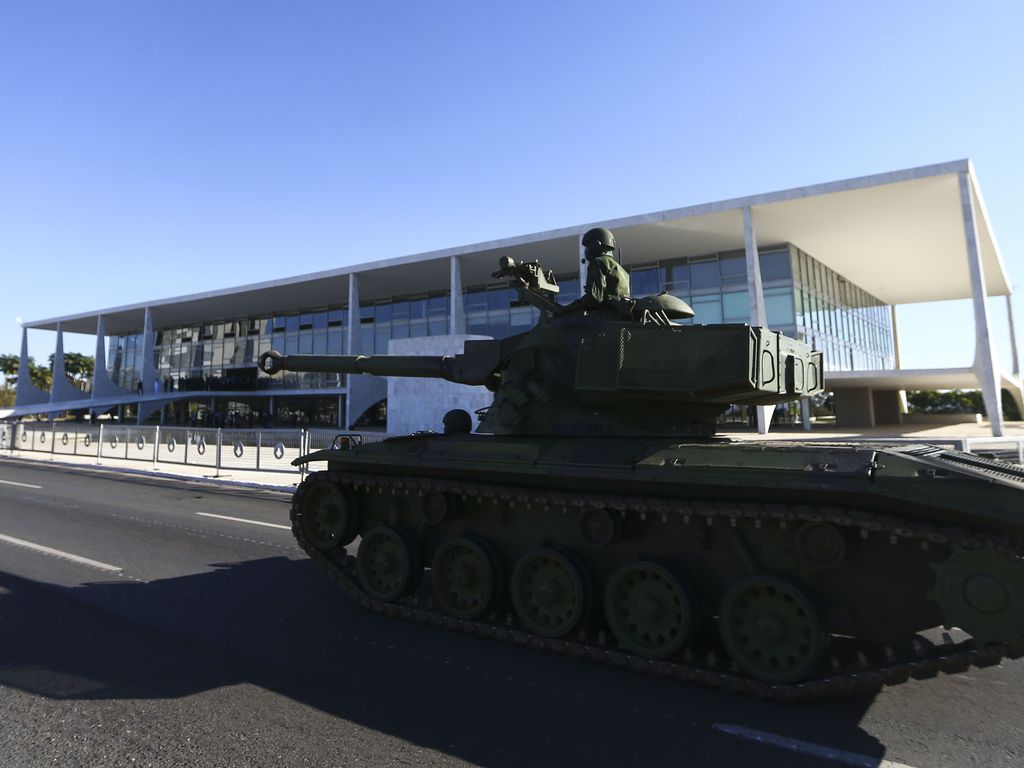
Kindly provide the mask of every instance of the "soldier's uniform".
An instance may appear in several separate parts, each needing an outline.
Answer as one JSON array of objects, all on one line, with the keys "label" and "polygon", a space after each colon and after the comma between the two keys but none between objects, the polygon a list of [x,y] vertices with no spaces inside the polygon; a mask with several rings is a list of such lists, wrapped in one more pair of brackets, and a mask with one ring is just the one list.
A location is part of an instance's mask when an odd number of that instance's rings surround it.
[{"label": "soldier's uniform", "polygon": [[630,292],[630,286],[629,275],[614,258],[610,251],[588,260],[585,295],[596,306],[610,299],[620,299],[628,297]]},{"label": "soldier's uniform", "polygon": [[584,247],[587,266],[586,284],[582,297],[567,307],[568,311],[589,311],[601,308],[611,302],[629,297],[630,283],[628,274],[614,258],[615,240],[613,233],[605,228],[594,228],[584,234],[580,243]]}]

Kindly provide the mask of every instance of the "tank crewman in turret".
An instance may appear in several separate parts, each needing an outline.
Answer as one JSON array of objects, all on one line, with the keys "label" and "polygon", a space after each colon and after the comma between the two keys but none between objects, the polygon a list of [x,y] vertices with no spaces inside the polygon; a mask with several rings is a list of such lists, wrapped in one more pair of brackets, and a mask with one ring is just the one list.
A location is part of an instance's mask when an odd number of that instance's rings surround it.
[{"label": "tank crewman in turret", "polygon": [[615,240],[613,233],[605,228],[594,228],[585,233],[581,240],[587,264],[587,271],[585,291],[582,297],[566,307],[566,311],[585,311],[594,310],[618,300],[628,298],[630,290],[629,275],[614,258]]}]

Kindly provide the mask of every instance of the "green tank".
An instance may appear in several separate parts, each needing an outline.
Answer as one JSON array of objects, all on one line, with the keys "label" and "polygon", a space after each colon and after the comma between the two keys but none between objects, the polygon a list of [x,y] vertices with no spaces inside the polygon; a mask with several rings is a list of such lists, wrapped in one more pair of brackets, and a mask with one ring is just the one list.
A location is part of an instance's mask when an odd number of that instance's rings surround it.
[{"label": "green tank", "polygon": [[513,280],[522,298],[540,309],[540,322],[526,333],[499,340],[467,340],[463,353],[448,357],[283,356],[273,351],[260,357],[260,369],[269,374],[290,370],[440,378],[487,387],[495,394],[474,432],[465,411],[449,412],[442,433],[424,432],[363,445],[357,435],[339,435],[332,448],[303,456],[296,463],[326,462],[326,470],[309,473],[294,495],[290,518],[299,545],[363,606],[394,616],[709,686],[787,700],[854,691],[990,664],[1024,653],[1024,468],[933,446],[734,441],[714,436],[716,420],[726,409],[786,402],[823,392],[822,357],[806,344],[764,328],[741,325],[677,325],[694,312],[668,293],[637,300],[622,296],[557,305],[555,278],[538,265],[503,260],[495,276]]}]

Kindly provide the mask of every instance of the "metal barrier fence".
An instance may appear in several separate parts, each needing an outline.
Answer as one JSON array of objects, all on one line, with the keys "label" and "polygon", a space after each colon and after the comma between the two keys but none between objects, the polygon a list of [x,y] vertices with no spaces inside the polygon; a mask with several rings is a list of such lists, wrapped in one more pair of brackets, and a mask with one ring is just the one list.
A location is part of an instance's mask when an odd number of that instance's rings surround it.
[{"label": "metal barrier fence", "polygon": [[99,465],[105,460],[130,460],[158,464],[175,464],[204,467],[218,472],[223,469],[289,473],[302,473],[305,469],[292,465],[292,461],[310,450],[310,437],[306,430],[240,430],[110,424],[86,424],[54,422],[21,422],[0,424],[0,445],[4,450],[41,452],[56,455],[93,457]]},{"label": "metal barrier fence", "polygon": [[[72,422],[1,422],[0,427],[0,448],[7,450],[30,451],[61,455],[94,457],[99,465],[105,460],[132,460],[160,464],[174,464],[204,467],[215,471],[226,470],[302,473],[306,468],[293,466],[292,461],[304,454],[331,446],[340,431],[328,429],[222,429],[163,426],[138,426],[119,424],[83,424]],[[363,443],[379,442],[387,436],[381,433],[362,433]]]}]

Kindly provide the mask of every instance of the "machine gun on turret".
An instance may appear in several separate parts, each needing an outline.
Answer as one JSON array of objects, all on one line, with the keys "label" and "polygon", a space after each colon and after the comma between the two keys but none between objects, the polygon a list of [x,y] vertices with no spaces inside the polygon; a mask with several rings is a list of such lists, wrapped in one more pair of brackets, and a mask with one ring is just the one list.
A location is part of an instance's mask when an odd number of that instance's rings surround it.
[{"label": "machine gun on turret", "polygon": [[550,270],[544,271],[538,261],[517,263],[513,258],[506,256],[499,259],[499,269],[492,273],[492,277],[499,279],[510,279],[521,301],[528,303],[550,316],[558,313],[559,307],[554,298],[560,291],[555,274]]}]

